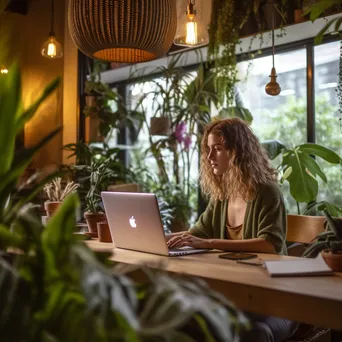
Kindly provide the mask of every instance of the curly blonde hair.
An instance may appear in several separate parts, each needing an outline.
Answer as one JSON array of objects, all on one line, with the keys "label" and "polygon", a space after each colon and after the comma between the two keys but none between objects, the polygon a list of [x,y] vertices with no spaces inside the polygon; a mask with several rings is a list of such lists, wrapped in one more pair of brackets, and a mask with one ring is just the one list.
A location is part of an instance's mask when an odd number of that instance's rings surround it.
[{"label": "curly blonde hair", "polygon": [[[254,199],[258,190],[258,185],[268,183],[276,180],[277,171],[270,166],[268,156],[249,126],[239,118],[232,118],[230,119],[216,121],[206,127],[201,145],[201,156],[200,183],[203,193],[213,200],[222,200],[241,196],[244,200],[249,201]],[[207,144],[210,133],[220,137],[228,155],[228,167],[225,173],[221,176],[215,175],[208,159],[209,150]]]}]

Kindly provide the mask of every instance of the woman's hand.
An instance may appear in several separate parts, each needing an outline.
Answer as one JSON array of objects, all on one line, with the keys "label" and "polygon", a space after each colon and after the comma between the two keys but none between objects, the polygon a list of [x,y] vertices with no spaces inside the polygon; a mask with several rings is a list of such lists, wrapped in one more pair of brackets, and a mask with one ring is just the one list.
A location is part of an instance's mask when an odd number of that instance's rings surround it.
[{"label": "woman's hand", "polygon": [[188,232],[186,232],[182,234],[174,237],[170,239],[167,243],[169,248],[178,248],[187,246],[195,248],[209,248],[208,245],[208,240],[206,239],[199,238],[195,236],[194,236]]}]

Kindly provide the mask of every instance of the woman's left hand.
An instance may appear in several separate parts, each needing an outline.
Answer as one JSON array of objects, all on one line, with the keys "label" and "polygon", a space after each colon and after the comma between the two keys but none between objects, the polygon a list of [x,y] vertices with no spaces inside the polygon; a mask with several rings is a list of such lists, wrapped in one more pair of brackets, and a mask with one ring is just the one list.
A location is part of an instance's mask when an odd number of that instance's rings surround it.
[{"label": "woman's left hand", "polygon": [[168,241],[168,247],[171,248],[177,248],[189,246],[189,247],[198,248],[209,248],[208,245],[208,240],[206,239],[199,238],[188,233],[184,233],[184,234],[175,237]]}]

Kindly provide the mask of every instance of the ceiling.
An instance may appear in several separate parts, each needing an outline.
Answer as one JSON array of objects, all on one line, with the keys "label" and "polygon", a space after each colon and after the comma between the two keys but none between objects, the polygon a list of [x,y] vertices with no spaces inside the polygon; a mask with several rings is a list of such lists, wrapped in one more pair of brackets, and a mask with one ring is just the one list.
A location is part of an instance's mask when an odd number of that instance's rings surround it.
[{"label": "ceiling", "polygon": [[6,10],[10,12],[17,13],[25,15],[28,13],[28,4],[29,0],[9,0],[9,3],[6,9]]}]

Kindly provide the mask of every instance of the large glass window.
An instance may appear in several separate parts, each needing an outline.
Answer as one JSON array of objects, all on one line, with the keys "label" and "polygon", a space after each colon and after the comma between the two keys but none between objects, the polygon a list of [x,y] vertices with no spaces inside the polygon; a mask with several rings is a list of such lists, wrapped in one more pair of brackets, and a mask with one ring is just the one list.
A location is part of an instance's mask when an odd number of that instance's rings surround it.
[{"label": "large glass window", "polygon": [[[307,96],[306,73],[306,49],[302,49],[275,55],[275,65],[278,76],[277,81],[281,87],[281,93],[277,96],[271,96],[266,94],[265,89],[266,84],[270,81],[269,75],[272,67],[272,56],[267,56],[258,58],[250,62],[242,62],[238,64],[239,72],[241,81],[239,85],[246,107],[251,111],[253,118],[252,129],[261,142],[268,140],[278,140],[284,144],[287,148],[292,148],[295,146],[306,142],[307,132]],[[286,181],[282,187],[287,209],[291,213],[297,213],[298,209],[296,204],[289,192],[289,187]],[[275,168],[281,163],[281,156],[280,156],[271,162]]]},{"label": "large glass window", "polygon": [[[315,112],[316,142],[319,144],[331,149],[341,156],[342,154],[342,133],[340,125],[340,118],[337,95],[336,91],[338,83],[339,62],[340,54],[340,41],[314,46],[315,86]],[[335,166],[319,159],[320,165],[328,180],[328,183],[320,182],[320,189],[319,200],[326,200],[342,207],[342,171],[340,165]]]},{"label": "large glass window", "polygon": [[[307,119],[308,115],[307,100],[307,49],[302,47],[291,51],[280,52],[275,55],[275,65],[278,76],[277,81],[280,85],[282,90],[279,96],[268,96],[265,91],[265,86],[270,80],[269,76],[272,66],[272,56],[263,56],[256,58],[252,61],[245,61],[238,63],[240,81],[238,85],[245,107],[251,111],[253,118],[252,129],[261,142],[268,140],[280,140],[286,147],[291,149],[296,146],[307,142]],[[342,133],[338,102],[336,91],[338,80],[340,49],[340,42],[336,41],[312,47],[314,51],[313,69],[314,73],[315,140],[316,143],[331,149],[341,156],[342,153]],[[151,137],[148,130],[151,117],[155,116],[158,105],[163,99],[163,95],[158,93],[158,83],[163,84],[164,80],[160,78],[155,78],[150,81],[129,84],[126,89],[127,104],[133,109],[140,100],[145,113],[145,123],[135,146],[137,151],[146,151],[158,137]],[[328,180],[327,184],[320,183],[318,201],[327,200],[341,207],[342,203],[341,191],[342,187],[342,177],[341,166],[335,166],[318,160]],[[288,212],[297,214],[298,208],[289,192],[288,186],[285,181],[283,188]],[[194,182],[198,181],[198,151],[195,152],[191,166],[191,177]],[[152,171],[158,169],[155,159],[148,154],[145,159]],[[271,162],[275,167],[279,165],[281,156]],[[168,152],[166,148],[163,152],[164,160],[168,160],[167,156]],[[168,171],[172,172],[173,165],[171,157]],[[134,158],[134,153],[132,153],[133,164],[140,160]],[[211,116],[217,115],[214,108]],[[181,167],[186,166],[180,162]],[[196,77],[196,71],[192,76]]]},{"label": "large glass window", "polygon": [[268,140],[279,140],[285,144],[289,148],[306,141],[306,94],[307,90],[306,83],[306,49],[302,49],[291,52],[282,53],[275,55],[275,65],[278,76],[277,80],[281,87],[281,92],[279,96],[268,96],[265,91],[265,86],[270,80],[269,76],[272,66],[272,56],[261,57],[256,59],[251,62],[242,62],[238,64],[240,78],[242,81],[239,85],[241,91],[245,102],[246,107],[250,110],[254,118],[252,126],[253,130],[261,141]]}]

